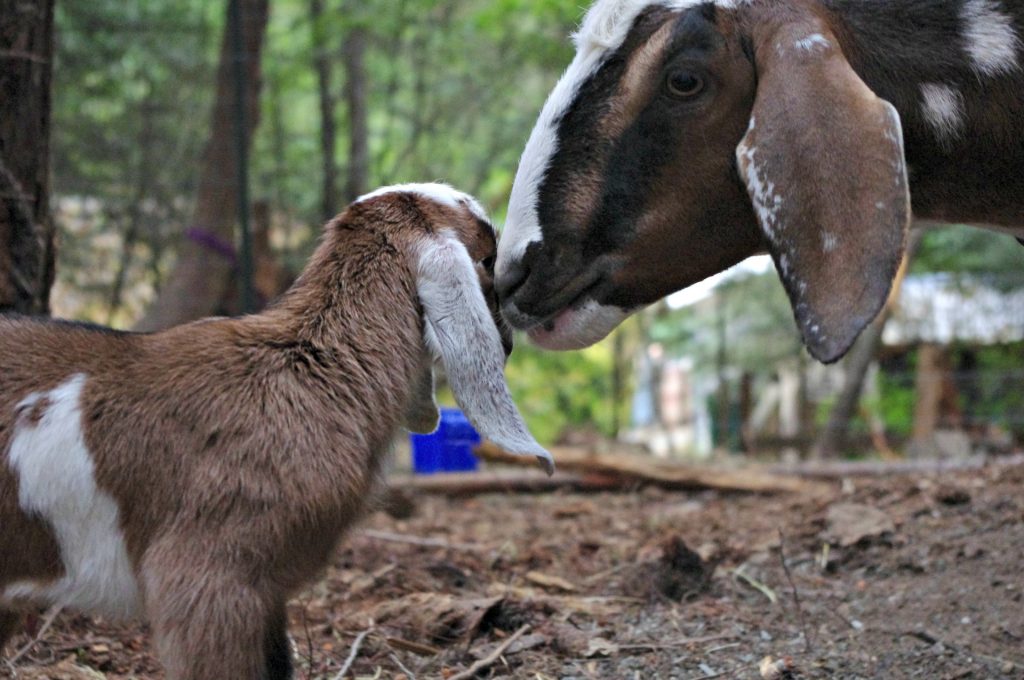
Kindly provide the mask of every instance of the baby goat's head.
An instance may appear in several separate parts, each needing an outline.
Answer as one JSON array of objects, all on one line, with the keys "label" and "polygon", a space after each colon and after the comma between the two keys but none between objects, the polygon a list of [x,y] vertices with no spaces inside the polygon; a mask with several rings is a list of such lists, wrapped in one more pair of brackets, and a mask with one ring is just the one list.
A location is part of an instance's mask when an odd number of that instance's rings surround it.
[{"label": "baby goat's head", "polygon": [[457,402],[481,435],[512,453],[536,456],[550,474],[553,470],[552,456],[533,439],[513,402],[504,377],[504,363],[512,348],[511,332],[500,315],[493,284],[496,243],[494,230],[483,208],[475,199],[444,184],[410,184],[385,187],[357,199],[356,206],[374,209],[374,219],[383,219],[402,226],[423,314],[425,365],[406,414],[406,427],[415,432],[432,432],[438,424],[438,413],[433,391],[433,359],[440,359]]}]

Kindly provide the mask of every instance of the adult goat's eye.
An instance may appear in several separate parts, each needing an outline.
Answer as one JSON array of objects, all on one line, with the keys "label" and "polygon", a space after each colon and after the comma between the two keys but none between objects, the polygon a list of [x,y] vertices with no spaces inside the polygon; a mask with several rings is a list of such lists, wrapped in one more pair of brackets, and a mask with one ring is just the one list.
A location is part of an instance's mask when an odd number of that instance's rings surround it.
[{"label": "adult goat's eye", "polygon": [[684,70],[670,73],[666,80],[666,88],[669,94],[678,98],[691,98],[699,94],[704,90],[705,84],[703,78],[693,72]]}]

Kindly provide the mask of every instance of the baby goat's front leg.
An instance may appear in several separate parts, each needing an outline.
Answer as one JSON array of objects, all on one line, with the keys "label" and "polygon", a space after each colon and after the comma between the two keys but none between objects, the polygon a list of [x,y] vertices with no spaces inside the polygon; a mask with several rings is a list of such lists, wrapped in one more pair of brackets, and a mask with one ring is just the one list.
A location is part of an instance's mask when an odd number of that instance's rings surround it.
[{"label": "baby goat's front leg", "polygon": [[[292,673],[283,602],[278,603],[240,570],[207,563],[185,562],[176,569],[168,569],[166,561],[157,568],[148,570],[145,577],[147,605],[158,655],[166,670],[167,680],[222,680],[228,678],[243,680],[290,680]],[[193,545],[193,551],[181,550],[177,555],[186,555],[195,550]]]}]

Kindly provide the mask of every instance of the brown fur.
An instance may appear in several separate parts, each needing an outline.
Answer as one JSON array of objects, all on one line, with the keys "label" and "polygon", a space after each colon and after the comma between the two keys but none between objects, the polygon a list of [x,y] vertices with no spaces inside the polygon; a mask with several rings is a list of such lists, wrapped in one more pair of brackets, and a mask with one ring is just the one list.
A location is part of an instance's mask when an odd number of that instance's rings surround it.
[{"label": "brown fur", "polygon": [[[121,333],[60,322],[0,317],[0,527],[0,587],[20,579],[54,579],[61,575],[57,543],[47,527],[21,513],[16,482],[5,462],[14,422],[14,405],[30,393],[52,389],[77,372],[88,376],[82,395],[82,428],[95,464],[97,485],[117,500],[129,554],[140,582],[161,659],[172,679],[287,678],[284,603],[289,594],[322,570],[344,530],[356,520],[368,499],[423,362],[422,321],[416,291],[414,245],[442,224],[455,227],[475,262],[494,256],[494,234],[465,208],[455,210],[409,194],[391,194],[354,205],[326,226],[324,237],[304,273],[280,301],[262,314],[232,319],[208,319],[150,335]],[[0,610],[0,644],[13,626],[12,615]],[[486,274],[482,280],[493,304]]]}]

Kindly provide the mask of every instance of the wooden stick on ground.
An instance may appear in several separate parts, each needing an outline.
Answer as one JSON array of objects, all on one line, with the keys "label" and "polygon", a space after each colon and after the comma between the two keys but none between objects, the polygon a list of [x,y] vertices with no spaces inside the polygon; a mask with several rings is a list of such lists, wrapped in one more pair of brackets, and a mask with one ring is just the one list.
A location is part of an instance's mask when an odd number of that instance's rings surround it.
[{"label": "wooden stick on ground", "polygon": [[[821,490],[822,484],[792,476],[748,468],[730,470],[696,466],[629,453],[598,453],[575,447],[556,447],[551,449],[558,469],[596,475],[621,482],[646,483],[669,489],[712,489],[722,491],[764,493],[795,492],[809,492]],[[484,442],[474,450],[478,456],[485,460],[516,465],[535,465],[534,461],[525,457],[512,455],[489,442]]]},{"label": "wooden stick on ground", "polygon": [[365,529],[359,533],[368,538],[384,541],[408,544],[417,546],[449,549],[466,552],[480,552],[486,550],[485,547],[472,544],[454,543],[441,539],[420,537],[375,530]]},{"label": "wooden stick on ground", "polygon": [[530,628],[530,624],[524,624],[488,655],[474,663],[466,670],[452,676],[447,680],[469,680],[475,676],[478,672],[494,664],[516,640],[526,633]]}]

